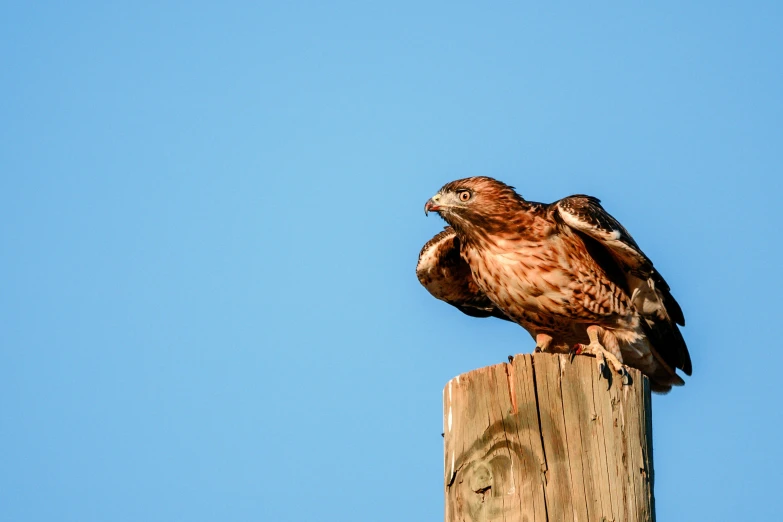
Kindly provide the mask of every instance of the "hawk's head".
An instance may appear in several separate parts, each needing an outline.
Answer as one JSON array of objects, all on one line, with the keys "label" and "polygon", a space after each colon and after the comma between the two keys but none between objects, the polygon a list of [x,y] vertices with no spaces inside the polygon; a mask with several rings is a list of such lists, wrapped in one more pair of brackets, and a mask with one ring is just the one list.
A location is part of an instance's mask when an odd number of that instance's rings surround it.
[{"label": "hawk's head", "polygon": [[514,190],[514,188],[490,177],[480,176],[453,181],[443,186],[425,205],[425,214],[431,211],[438,212],[442,218],[455,228],[459,232],[465,232],[469,226],[479,226],[485,229],[490,229],[507,222],[508,217],[516,213],[522,208],[524,201]]}]

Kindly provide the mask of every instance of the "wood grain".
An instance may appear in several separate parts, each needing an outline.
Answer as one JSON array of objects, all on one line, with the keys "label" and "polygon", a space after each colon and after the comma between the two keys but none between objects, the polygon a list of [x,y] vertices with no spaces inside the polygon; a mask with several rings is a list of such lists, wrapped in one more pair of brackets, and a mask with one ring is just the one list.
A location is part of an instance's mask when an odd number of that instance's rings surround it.
[{"label": "wood grain", "polygon": [[631,370],[632,384],[624,386],[617,377],[611,383],[600,377],[593,357],[578,356],[571,362],[567,355],[527,354],[517,356],[510,362],[479,369],[454,377],[444,388],[444,468],[446,522],[481,521],[510,521],[654,522],[653,477],[650,389],[647,379],[635,370]]}]

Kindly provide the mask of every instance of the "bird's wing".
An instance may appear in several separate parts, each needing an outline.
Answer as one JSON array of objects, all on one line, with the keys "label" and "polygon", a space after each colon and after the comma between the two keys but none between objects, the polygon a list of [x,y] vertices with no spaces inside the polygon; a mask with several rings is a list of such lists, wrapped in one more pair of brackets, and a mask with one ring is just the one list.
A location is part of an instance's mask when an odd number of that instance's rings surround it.
[{"label": "bird's wing", "polygon": [[555,202],[552,206],[556,220],[580,234],[591,255],[608,276],[627,290],[634,305],[644,320],[642,324],[648,337],[658,353],[669,366],[679,368],[689,375],[692,371],[691,360],[684,340],[677,325],[685,325],[682,309],[671,294],[669,286],[628,232],[614,217],[604,210],[597,198],[583,195],[574,195]]},{"label": "bird's wing", "polygon": [[583,233],[600,242],[626,268],[632,270],[647,270],[653,265],[641,250],[626,229],[600,205],[600,200],[591,196],[581,195],[575,195],[560,200],[555,203],[558,213],[558,217],[568,226]]},{"label": "bird's wing", "polygon": [[460,255],[460,244],[455,232],[451,227],[447,227],[424,245],[420,253],[416,269],[417,276],[422,285],[435,297],[454,306],[467,315],[475,317],[495,317],[506,320],[511,320],[498,309],[490,299],[479,289],[474,280],[470,268]]}]

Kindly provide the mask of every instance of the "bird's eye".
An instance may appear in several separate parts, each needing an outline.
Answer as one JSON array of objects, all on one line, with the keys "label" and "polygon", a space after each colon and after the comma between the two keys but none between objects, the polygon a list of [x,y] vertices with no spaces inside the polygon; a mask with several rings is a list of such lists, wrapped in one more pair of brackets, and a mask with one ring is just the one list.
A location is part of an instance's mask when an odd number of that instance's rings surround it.
[{"label": "bird's eye", "polygon": [[461,191],[458,195],[459,199],[464,202],[469,200],[471,197],[471,193],[468,191]]}]

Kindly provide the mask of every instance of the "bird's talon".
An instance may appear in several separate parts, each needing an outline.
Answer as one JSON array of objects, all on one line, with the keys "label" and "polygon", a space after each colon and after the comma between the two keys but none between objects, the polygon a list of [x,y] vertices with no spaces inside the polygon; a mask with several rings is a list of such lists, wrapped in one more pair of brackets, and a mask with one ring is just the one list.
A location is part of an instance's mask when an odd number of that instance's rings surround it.
[{"label": "bird's talon", "polygon": [[625,386],[632,384],[632,380],[630,374],[626,368],[622,366],[619,372],[622,377],[622,384]]}]

